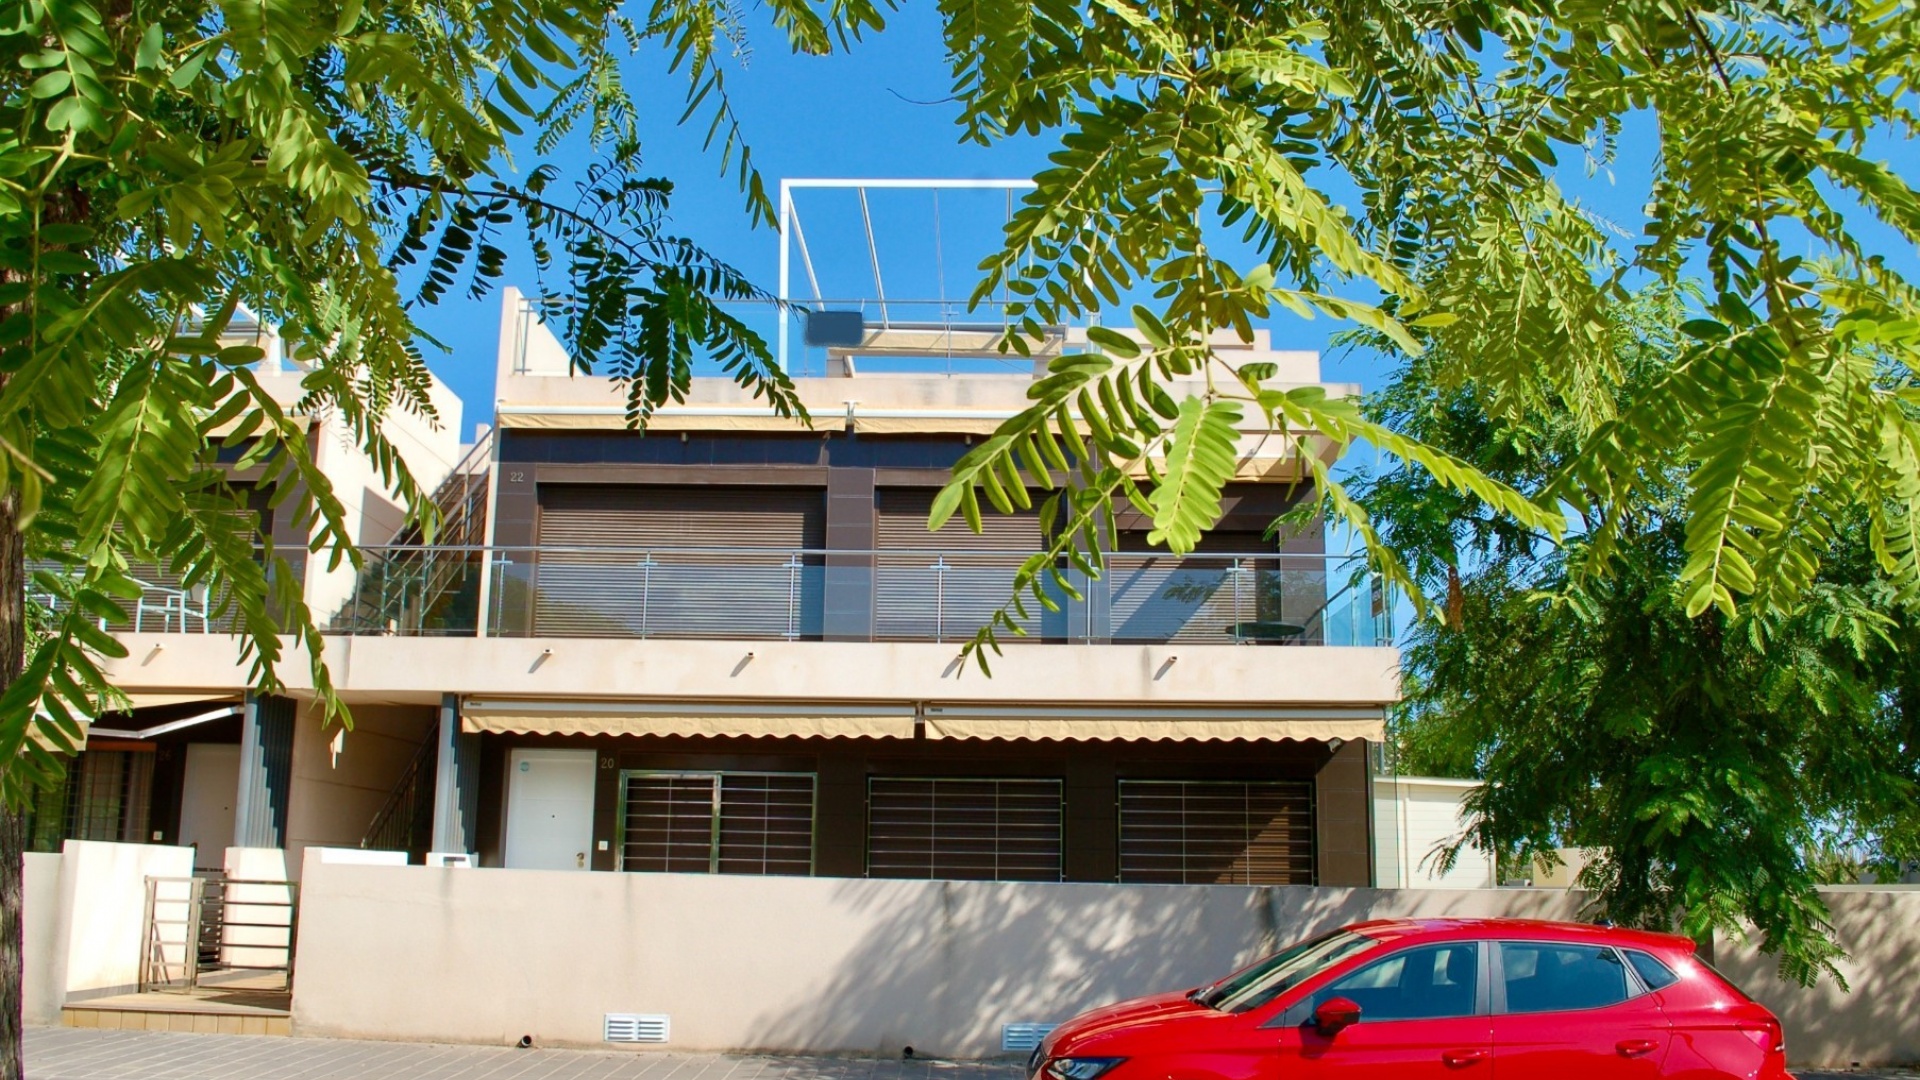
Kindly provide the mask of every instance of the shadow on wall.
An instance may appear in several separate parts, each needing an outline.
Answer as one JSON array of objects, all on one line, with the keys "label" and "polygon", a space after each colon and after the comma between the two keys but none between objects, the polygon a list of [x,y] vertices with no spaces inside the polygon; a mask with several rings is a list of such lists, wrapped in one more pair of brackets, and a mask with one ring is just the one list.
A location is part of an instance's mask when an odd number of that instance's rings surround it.
[{"label": "shadow on wall", "polygon": [[1566,918],[1575,916],[1579,898],[1553,891],[1450,892],[1291,887],[1053,885],[926,882],[913,903],[874,882],[837,882],[833,904],[864,913],[872,928],[821,980],[805,1004],[764,1011],[745,1026],[745,1046],[768,1049],[814,1047],[896,1054],[910,1044],[920,1056],[980,1057],[1000,1053],[1001,1025],[1018,1022],[1057,1023],[1093,1007],[1133,997],[1198,987],[1298,940],[1352,923],[1385,917],[1508,916]]},{"label": "shadow on wall", "polygon": [[[1585,897],[1560,890],[1374,890],[1341,888],[987,883],[328,865],[307,852],[293,1021],[296,1035],[508,1044],[529,1033],[542,1045],[602,1046],[602,1019],[612,1013],[670,1013],[673,1051],[897,1055],[910,1044],[921,1057],[995,1057],[1007,1022],[1055,1023],[1102,1004],[1206,983],[1283,945],[1346,924],[1384,917],[1505,917],[1578,919]],[[1913,989],[1920,981],[1920,889],[1831,892],[1834,922],[1854,957],[1846,964],[1853,995],[1827,984],[1809,991],[1782,984],[1758,950],[1722,946],[1719,965],[1784,1019],[1795,1063],[1885,1065],[1920,1059],[1920,1019],[1912,1013]]]},{"label": "shadow on wall", "polygon": [[1797,1064],[1829,1066],[1908,1064],[1920,1062],[1920,931],[1920,888],[1860,886],[1824,890],[1836,935],[1850,956],[1839,964],[1851,992],[1827,979],[1809,990],[1780,978],[1775,957],[1761,953],[1756,944],[1716,941],[1715,966],[1783,1020],[1790,1060]]}]

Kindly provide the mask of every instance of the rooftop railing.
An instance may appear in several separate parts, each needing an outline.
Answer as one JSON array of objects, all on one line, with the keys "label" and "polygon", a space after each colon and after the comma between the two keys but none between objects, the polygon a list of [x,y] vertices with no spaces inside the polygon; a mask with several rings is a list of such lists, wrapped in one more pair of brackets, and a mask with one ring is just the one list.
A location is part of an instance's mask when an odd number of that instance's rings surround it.
[{"label": "rooftop railing", "polygon": [[[336,633],[399,635],[957,642],[969,638],[1011,596],[1014,574],[1028,552],[946,549],[626,548],[624,547],[394,547],[365,549],[366,563],[353,599],[332,623]],[[1005,642],[1086,643],[1201,643],[1291,646],[1379,646],[1393,642],[1392,606],[1379,579],[1357,557],[1324,555],[1208,554],[1178,558],[1162,553],[1115,552],[1098,580],[1069,570],[1068,589],[1050,589],[1051,607],[1027,600],[1026,635],[1002,634]]]}]

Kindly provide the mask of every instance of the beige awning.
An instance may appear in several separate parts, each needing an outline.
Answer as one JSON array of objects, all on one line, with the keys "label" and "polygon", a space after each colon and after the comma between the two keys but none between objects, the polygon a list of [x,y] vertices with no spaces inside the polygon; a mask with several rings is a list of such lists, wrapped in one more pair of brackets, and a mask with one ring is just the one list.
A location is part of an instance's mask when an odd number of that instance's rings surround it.
[{"label": "beige awning", "polygon": [[539,734],[789,737],[913,737],[915,711],[909,706],[810,705],[806,706],[669,704],[627,701],[582,701],[469,698],[462,704],[462,729],[469,732]]},{"label": "beige awning", "polygon": [[1029,740],[1116,740],[1121,741],[1200,740],[1317,741],[1335,739],[1384,739],[1384,717],[1378,708],[1317,708],[1229,709],[1193,708],[1123,709],[955,706],[926,708],[925,731],[927,738]]}]

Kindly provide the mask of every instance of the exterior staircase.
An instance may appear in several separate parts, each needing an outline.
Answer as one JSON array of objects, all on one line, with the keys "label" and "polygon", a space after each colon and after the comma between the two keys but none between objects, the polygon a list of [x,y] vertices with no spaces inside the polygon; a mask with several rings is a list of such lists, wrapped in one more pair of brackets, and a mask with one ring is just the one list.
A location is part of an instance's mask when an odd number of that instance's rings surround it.
[{"label": "exterior staircase", "polygon": [[430,733],[420,746],[369,826],[359,845],[365,849],[408,852],[411,862],[422,861],[431,843],[435,770],[437,762],[437,733]]},{"label": "exterior staircase", "polygon": [[408,525],[385,546],[367,548],[365,565],[355,594],[338,622],[355,634],[395,633],[407,635],[472,634],[477,626],[479,584],[485,569],[484,552],[493,433],[485,431],[459,463],[455,465],[432,496],[442,518],[431,548],[422,547],[425,538],[418,526]]}]

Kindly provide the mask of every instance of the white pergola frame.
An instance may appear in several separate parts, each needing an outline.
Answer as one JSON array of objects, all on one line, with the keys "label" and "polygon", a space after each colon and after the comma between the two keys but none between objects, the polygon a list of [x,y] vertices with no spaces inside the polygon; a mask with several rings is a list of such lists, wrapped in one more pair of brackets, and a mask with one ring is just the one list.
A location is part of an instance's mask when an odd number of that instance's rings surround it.
[{"label": "white pergola frame", "polygon": [[866,196],[868,190],[895,189],[940,191],[957,189],[1017,191],[1033,189],[1036,185],[1031,179],[801,178],[780,180],[778,215],[780,239],[777,296],[782,308],[777,337],[777,362],[782,370],[789,370],[789,323],[785,309],[794,299],[791,288],[791,257],[793,245],[797,243],[814,301],[822,300],[817,277],[793,201],[793,192],[798,189],[835,189],[855,191],[859,199],[864,230],[883,319],[886,311],[879,256]]}]

